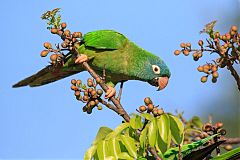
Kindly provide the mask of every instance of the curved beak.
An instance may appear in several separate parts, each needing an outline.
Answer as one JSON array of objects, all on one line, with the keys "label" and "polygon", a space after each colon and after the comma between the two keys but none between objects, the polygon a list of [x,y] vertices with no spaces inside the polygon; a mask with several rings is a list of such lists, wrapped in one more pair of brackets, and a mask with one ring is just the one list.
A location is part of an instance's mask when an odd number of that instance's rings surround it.
[{"label": "curved beak", "polygon": [[167,86],[169,79],[169,77],[158,77],[153,79],[149,81],[148,82],[148,83],[154,86],[158,87],[158,91],[163,89]]},{"label": "curved beak", "polygon": [[169,79],[168,77],[159,77],[158,80],[158,88],[159,86],[158,90],[162,90],[163,89],[167,86]]}]

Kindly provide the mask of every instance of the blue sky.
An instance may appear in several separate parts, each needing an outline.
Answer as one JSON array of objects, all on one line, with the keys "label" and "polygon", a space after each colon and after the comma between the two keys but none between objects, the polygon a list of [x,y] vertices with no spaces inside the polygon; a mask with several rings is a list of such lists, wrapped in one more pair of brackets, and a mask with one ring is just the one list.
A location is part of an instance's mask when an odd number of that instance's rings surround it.
[{"label": "blue sky", "polygon": [[167,112],[184,111],[187,118],[200,114],[207,101],[211,101],[213,97],[218,97],[222,87],[225,91],[232,91],[233,79],[228,72],[220,71],[220,78],[217,84],[208,83],[203,85],[199,80],[202,75],[196,71],[197,66],[206,62],[208,55],[197,63],[193,61],[191,57],[187,58],[183,56],[175,57],[172,52],[179,47],[180,42],[190,42],[194,45],[202,37],[199,32],[205,24],[213,20],[218,20],[217,29],[226,32],[232,23],[238,18],[234,11],[239,10],[239,3],[235,0],[206,0],[196,1],[186,0],[160,1],[154,0],[148,1],[130,0],[112,1],[108,0],[68,1],[16,1],[10,0],[1,2],[0,11],[1,23],[0,27],[2,58],[0,65],[1,78],[0,91],[0,158],[32,159],[77,158],[81,159],[94,138],[100,126],[116,127],[122,119],[110,110],[95,111],[90,115],[83,113],[81,108],[82,104],[76,101],[70,88],[70,80],[75,77],[84,80],[90,76],[85,72],[48,85],[36,88],[26,87],[12,90],[11,85],[43,68],[48,63],[48,59],[39,57],[43,42],[48,41],[54,43],[60,42],[59,38],[48,33],[45,22],[40,19],[41,14],[47,10],[59,7],[61,8],[62,20],[67,22],[69,30],[85,32],[101,29],[114,29],[124,34],[131,40],[143,48],[161,57],[168,65],[172,73],[168,87],[161,92],[156,92],[156,88],[150,86],[146,83],[135,81],[125,83],[121,102],[129,113],[134,112],[137,107],[143,104],[143,98],[147,96],[152,97],[154,103],[163,107]]}]

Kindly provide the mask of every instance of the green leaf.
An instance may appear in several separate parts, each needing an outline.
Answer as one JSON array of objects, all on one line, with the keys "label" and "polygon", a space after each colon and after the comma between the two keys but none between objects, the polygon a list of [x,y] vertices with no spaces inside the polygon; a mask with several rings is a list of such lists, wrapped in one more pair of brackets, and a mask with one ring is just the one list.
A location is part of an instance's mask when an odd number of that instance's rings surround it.
[{"label": "green leaf", "polygon": [[118,155],[119,159],[121,159],[126,160],[124,159],[129,160],[134,160],[134,158],[130,156],[127,152],[123,152],[119,154]]},{"label": "green leaf", "polygon": [[108,146],[106,141],[104,140],[102,140],[98,142],[97,149],[97,154],[99,159],[106,159],[106,157],[110,156],[110,152],[108,150]]},{"label": "green leaf", "polygon": [[141,114],[140,115],[140,116],[150,121],[154,120],[154,116],[149,113],[143,113]]},{"label": "green leaf", "polygon": [[108,140],[108,149],[110,153],[110,155],[114,157],[115,159],[119,159],[118,154],[122,153],[121,152],[120,145],[117,139],[115,138],[111,138],[113,139]]},{"label": "green leaf", "polygon": [[157,125],[155,117],[150,123],[148,129],[148,137],[149,145],[152,147],[154,147],[156,142],[157,134]]},{"label": "green leaf", "polygon": [[140,139],[139,137],[140,142],[140,146],[144,149],[146,144],[147,134],[149,126],[149,125],[148,123],[142,131],[140,135]]},{"label": "green leaf", "polygon": [[198,116],[194,116],[191,120],[192,124],[197,127],[201,129],[203,125],[202,121],[201,120]]},{"label": "green leaf", "polygon": [[112,138],[114,138],[123,132],[123,130],[127,129],[129,127],[129,123],[123,123],[121,124],[117,127],[109,134],[107,135],[105,139],[108,140]]},{"label": "green leaf", "polygon": [[164,153],[168,150],[168,149],[170,146],[171,140],[171,136],[170,123],[169,116],[166,114],[161,115],[158,119],[157,117],[157,123],[159,136],[158,141],[158,146],[163,154]]},{"label": "green leaf", "polygon": [[[196,149],[201,146],[208,142],[211,139],[219,135],[220,134],[217,134],[210,136],[204,139],[194,142],[190,144],[183,145],[181,148],[183,156],[185,156],[190,153],[191,153],[192,150]],[[169,159],[173,159],[173,157],[177,157],[179,148],[177,147],[173,147],[175,148],[172,148],[166,151],[168,152],[165,152],[164,157]]]},{"label": "green leaf", "polygon": [[112,156],[109,156],[104,159],[105,160],[118,160],[116,158]]},{"label": "green leaf", "polygon": [[231,159],[229,158],[234,159],[240,158],[240,147],[236,148],[232,150],[220,155],[221,156],[217,156],[211,159],[212,160],[225,160],[229,159],[229,160]]},{"label": "green leaf", "polygon": [[84,159],[85,160],[91,160],[95,153],[96,153],[97,145],[93,145],[85,152]]},{"label": "green leaf", "polygon": [[121,142],[123,143],[129,154],[130,155],[135,158],[137,158],[137,147],[136,147],[134,139],[128,136],[122,135],[120,135]]},{"label": "green leaf", "polygon": [[139,129],[143,127],[143,125],[142,121],[141,116],[137,115],[134,115],[130,120],[130,124],[133,129]]},{"label": "green leaf", "polygon": [[180,144],[183,142],[184,134],[183,135],[184,130],[184,126],[180,119],[175,116],[171,115],[169,115],[170,125],[171,134],[174,142],[179,145]]},{"label": "green leaf", "polygon": [[92,144],[93,145],[97,144],[99,141],[104,139],[108,134],[112,132],[112,129],[111,129],[107,127],[101,127],[98,132],[96,137]]}]

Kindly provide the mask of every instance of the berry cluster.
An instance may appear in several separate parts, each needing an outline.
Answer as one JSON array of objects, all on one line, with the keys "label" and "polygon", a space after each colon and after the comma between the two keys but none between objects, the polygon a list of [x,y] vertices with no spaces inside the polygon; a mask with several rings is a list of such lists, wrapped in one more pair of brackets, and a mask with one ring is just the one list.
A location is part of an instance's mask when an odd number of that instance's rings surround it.
[{"label": "berry cluster", "polygon": [[212,82],[214,83],[216,82],[219,75],[217,71],[219,69],[217,68],[222,68],[227,67],[231,72],[237,82],[238,85],[240,85],[240,81],[239,76],[233,67],[233,64],[236,63],[236,64],[240,63],[240,33],[239,35],[237,26],[231,26],[230,31],[225,34],[221,35],[218,31],[214,31],[214,25],[208,29],[203,33],[207,33],[209,35],[209,39],[206,39],[206,46],[204,46],[204,42],[201,40],[198,41],[198,45],[200,46],[200,49],[193,49],[191,45],[191,43],[182,43],[180,44],[181,50],[175,50],[174,53],[175,55],[179,55],[182,53],[186,56],[188,56],[192,51],[193,60],[197,61],[203,56],[203,52],[207,52],[211,54],[216,53],[219,57],[214,60],[213,61],[212,59],[213,63],[207,63],[197,68],[199,72],[203,72],[207,74],[206,76],[201,77],[201,82],[206,82],[209,75],[212,74]]},{"label": "berry cluster", "polygon": [[200,72],[202,72],[206,73],[206,76],[202,76],[201,78],[201,82],[205,83],[207,80],[209,75],[212,75],[212,82],[215,83],[217,82],[217,77],[218,79],[219,75],[217,71],[218,71],[218,65],[210,63],[208,63],[202,66],[200,66],[196,69]]},{"label": "berry cluster", "polygon": [[73,90],[75,95],[76,99],[86,104],[83,108],[83,112],[88,112],[86,113],[91,114],[93,108],[97,107],[98,110],[102,110],[102,106],[99,104],[101,101],[101,97],[103,93],[103,90],[101,89],[97,89],[97,85],[98,81],[94,81],[94,79],[88,78],[87,83],[87,85],[84,84],[83,85],[81,80],[77,80],[73,79],[71,81],[72,87],[71,85],[71,90]]},{"label": "berry cluster", "polygon": [[158,106],[154,106],[154,104],[153,104],[151,99],[148,97],[147,96],[144,100],[145,105],[140,106],[139,108],[139,112],[144,113],[142,112],[148,111],[146,112],[151,113],[155,116],[159,116],[163,114],[164,112],[162,108],[158,108]]},{"label": "berry cluster", "polygon": [[60,36],[63,41],[61,44],[61,47],[59,44],[55,45],[57,47],[54,49],[51,44],[52,43],[46,42],[42,45],[46,48],[40,53],[41,57],[46,57],[50,52],[54,53],[50,56],[51,64],[59,64],[56,62],[60,62],[64,63],[64,57],[65,59],[66,55],[64,55],[63,51],[70,51],[70,52],[74,50],[75,45],[79,44],[82,38],[82,33],[80,32],[75,32],[71,33],[70,30],[68,30],[66,29],[67,25],[65,22],[61,22],[61,16],[56,17],[56,13],[60,12],[59,11],[59,8],[58,8],[51,11],[47,11],[47,12],[43,14],[41,18],[48,21],[48,25],[47,29],[49,29],[51,33]]},{"label": "berry cluster", "polygon": [[[218,141],[221,137],[222,136],[226,134],[226,130],[224,129],[223,128],[223,124],[222,122],[218,122],[213,125],[211,123],[207,122],[208,123],[203,124],[202,128],[200,130],[196,128],[193,125],[191,128],[191,132],[186,132],[184,138],[184,144],[188,144],[202,139],[206,138],[215,134],[219,133],[220,135],[215,138],[211,141],[210,141],[205,145],[210,145]],[[225,144],[224,149],[229,150],[233,149],[231,145],[226,145]],[[188,125],[187,123],[186,125]]]}]

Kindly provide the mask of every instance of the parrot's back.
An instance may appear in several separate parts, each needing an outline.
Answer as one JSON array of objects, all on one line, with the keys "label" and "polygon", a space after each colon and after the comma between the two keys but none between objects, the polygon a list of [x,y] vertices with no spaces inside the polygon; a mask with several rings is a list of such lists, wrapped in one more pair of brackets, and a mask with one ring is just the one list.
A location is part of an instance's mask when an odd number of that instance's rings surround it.
[{"label": "parrot's back", "polygon": [[[84,70],[81,65],[73,63],[76,56],[76,55],[72,54],[65,63],[63,66],[62,64],[56,65],[50,65],[41,70],[35,74],[22,80],[14,85],[12,86],[15,88],[29,85],[30,87],[34,87],[44,85],[64,78],[80,72]],[[83,45],[91,50],[94,50],[98,52],[111,51],[115,51],[123,47],[124,45],[128,40],[126,37],[119,33],[115,31],[111,30],[100,30],[91,32],[85,34],[81,43],[81,45]]]}]

